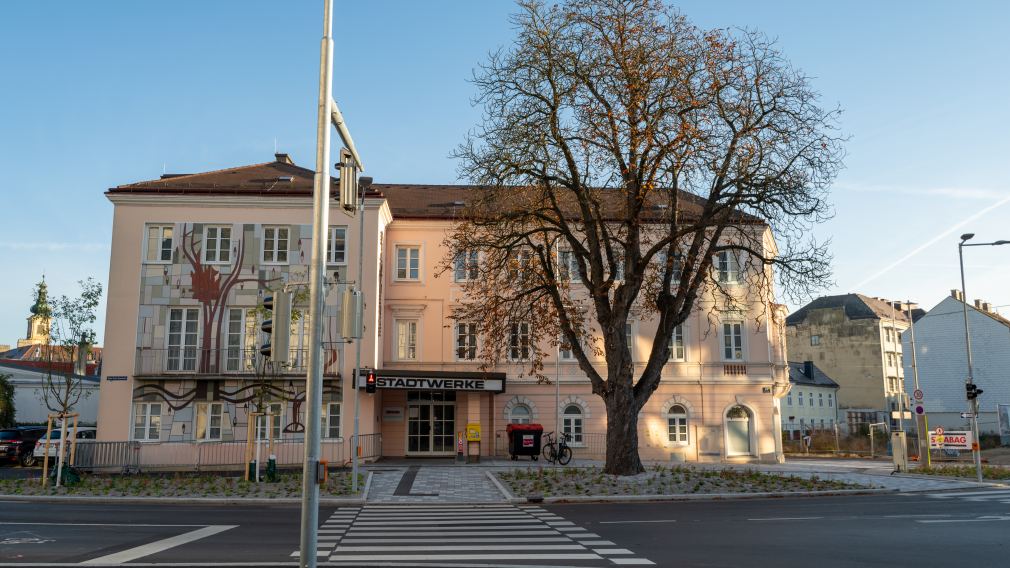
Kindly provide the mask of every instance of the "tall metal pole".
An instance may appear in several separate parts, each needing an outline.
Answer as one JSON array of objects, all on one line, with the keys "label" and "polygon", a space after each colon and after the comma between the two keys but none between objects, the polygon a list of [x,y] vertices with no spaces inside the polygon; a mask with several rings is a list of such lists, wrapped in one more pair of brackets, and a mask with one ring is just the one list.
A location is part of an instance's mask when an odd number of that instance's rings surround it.
[{"label": "tall metal pole", "polygon": [[[915,416],[916,425],[917,439],[919,448],[920,464],[923,464],[923,457],[928,468],[931,464],[929,452],[929,444],[927,439],[928,433],[924,426],[925,416]],[[909,323],[910,338],[911,360],[914,383],[914,388],[916,392],[920,391],[920,386],[917,368],[917,361],[913,315],[911,304],[911,300],[907,300],[907,312]]]},{"label": "tall metal pole", "polygon": [[316,157],[316,167],[313,192],[313,232],[310,273],[310,304],[309,367],[306,382],[305,460],[303,470],[303,488],[301,517],[300,564],[301,568],[314,568],[317,564],[317,538],[319,497],[318,472],[320,449],[320,416],[322,396],[322,348],[323,312],[325,301],[325,271],[330,193],[330,122],[333,50],[332,29],[332,0],[323,0],[324,8],[323,36],[321,41],[320,55]]},{"label": "tall metal pole", "polygon": [[[358,457],[359,437],[360,394],[357,384],[359,371],[361,364],[361,357],[363,334],[356,342],[356,352],[355,375],[352,380],[352,385],[354,396],[354,415],[352,443],[353,447],[352,468],[352,492],[358,492],[359,455]],[[357,286],[363,293],[364,289],[363,282],[364,232],[364,191],[359,188],[360,198],[358,213],[359,231],[359,244]],[[362,296],[362,307],[365,300]]]},{"label": "tall metal pole", "polygon": [[[967,295],[965,289],[965,277],[963,261],[963,247],[966,239],[962,235],[962,240],[958,246],[959,260],[962,289],[962,301],[967,357],[967,384],[973,384],[973,365],[969,325],[967,305]],[[973,455],[976,467],[977,481],[981,483],[983,479],[979,442],[977,417],[978,411],[978,403],[977,398],[969,401],[968,410],[974,416],[971,420],[973,435]]]}]

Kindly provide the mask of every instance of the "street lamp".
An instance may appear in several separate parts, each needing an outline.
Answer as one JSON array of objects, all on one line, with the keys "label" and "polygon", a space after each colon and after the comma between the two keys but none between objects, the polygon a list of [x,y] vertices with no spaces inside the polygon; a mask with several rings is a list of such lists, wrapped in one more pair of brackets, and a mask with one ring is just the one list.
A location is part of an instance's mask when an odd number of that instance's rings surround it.
[{"label": "street lamp", "polygon": [[[976,235],[972,233],[966,233],[961,235],[958,247],[961,282],[962,302],[965,334],[967,362],[967,380],[968,390],[971,390],[974,384],[973,371],[973,365],[967,307],[967,295],[965,289],[965,279],[963,257],[963,248],[970,246],[997,246],[1010,244],[1010,240],[1002,240],[986,243],[966,243]],[[968,399],[969,406],[968,410],[972,417],[972,427],[974,440],[973,455],[976,468],[977,480],[981,483],[983,479],[982,472],[978,425],[978,413],[979,405],[977,396]]]}]

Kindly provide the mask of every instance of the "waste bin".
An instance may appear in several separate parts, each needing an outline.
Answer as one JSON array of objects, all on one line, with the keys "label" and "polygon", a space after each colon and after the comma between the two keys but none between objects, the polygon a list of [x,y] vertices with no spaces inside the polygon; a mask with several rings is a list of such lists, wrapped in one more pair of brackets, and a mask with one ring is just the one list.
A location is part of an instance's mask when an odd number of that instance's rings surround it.
[{"label": "waste bin", "polygon": [[530,456],[533,461],[537,461],[541,451],[541,437],[543,433],[543,426],[539,424],[508,424],[506,428],[508,439],[508,448],[510,456],[512,460],[517,460],[519,455]]}]

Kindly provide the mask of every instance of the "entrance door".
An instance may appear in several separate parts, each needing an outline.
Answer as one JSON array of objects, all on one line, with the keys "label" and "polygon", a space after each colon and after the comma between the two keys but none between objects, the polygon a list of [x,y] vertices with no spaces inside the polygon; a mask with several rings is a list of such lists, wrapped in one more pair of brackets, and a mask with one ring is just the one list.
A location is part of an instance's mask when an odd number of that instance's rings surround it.
[{"label": "entrance door", "polygon": [[455,450],[455,391],[407,391],[408,411],[407,438],[407,455],[453,455]]}]

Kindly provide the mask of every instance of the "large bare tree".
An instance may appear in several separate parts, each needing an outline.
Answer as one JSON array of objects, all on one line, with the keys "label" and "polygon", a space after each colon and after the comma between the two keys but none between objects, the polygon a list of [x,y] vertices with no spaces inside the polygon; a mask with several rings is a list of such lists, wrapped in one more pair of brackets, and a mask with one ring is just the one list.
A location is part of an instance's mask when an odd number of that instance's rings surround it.
[{"label": "large bare tree", "polygon": [[[803,297],[831,277],[826,246],[809,238],[809,228],[831,214],[825,196],[843,155],[835,110],[822,109],[809,81],[762,34],[745,30],[701,30],[662,2],[650,0],[575,0],[555,6],[524,0],[513,20],[518,33],[513,45],[493,53],[474,75],[484,119],[457,151],[462,176],[479,186],[446,239],[450,254],[441,265],[466,280],[464,297],[453,318],[477,324],[482,340],[480,356],[486,366],[519,359],[528,373],[543,379],[543,358],[560,346],[570,351],[607,408],[607,473],[634,474],[643,470],[638,453],[637,414],[658,386],[670,352],[671,335],[703,298],[714,298],[721,310],[772,302],[772,279],[777,276],[787,294]],[[658,322],[647,362],[635,368],[625,331],[629,316]],[[742,280],[747,287],[723,285]]]}]

